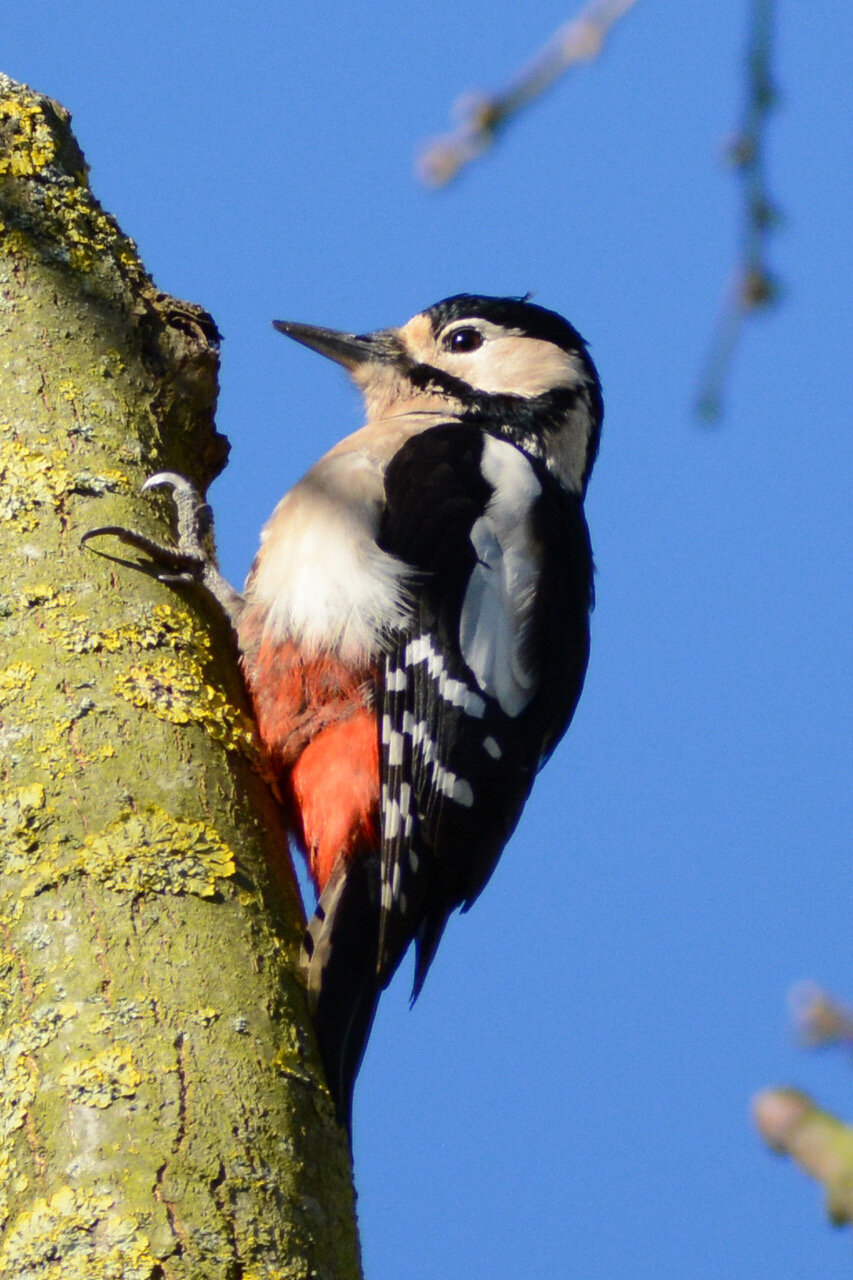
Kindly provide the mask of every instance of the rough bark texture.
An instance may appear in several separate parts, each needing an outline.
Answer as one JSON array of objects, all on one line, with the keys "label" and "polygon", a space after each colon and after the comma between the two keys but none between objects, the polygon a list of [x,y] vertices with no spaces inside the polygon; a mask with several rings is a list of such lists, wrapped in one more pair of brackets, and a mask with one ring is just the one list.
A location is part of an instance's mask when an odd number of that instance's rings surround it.
[{"label": "rough bark texture", "polygon": [[190,591],[182,596],[79,546],[82,531],[115,522],[167,537],[168,501],[137,497],[145,475],[170,467],[205,485],[222,466],[228,447],[212,426],[217,374],[217,332],[206,313],[157,292],[138,260],[136,249],[90,195],[85,162],[61,107],[0,76],[0,678],[0,1280],[179,1280],[313,1277],[346,1280],[360,1275],[348,1151],[322,1082],[294,961],[302,916],[275,805],[266,786],[225,620]]}]

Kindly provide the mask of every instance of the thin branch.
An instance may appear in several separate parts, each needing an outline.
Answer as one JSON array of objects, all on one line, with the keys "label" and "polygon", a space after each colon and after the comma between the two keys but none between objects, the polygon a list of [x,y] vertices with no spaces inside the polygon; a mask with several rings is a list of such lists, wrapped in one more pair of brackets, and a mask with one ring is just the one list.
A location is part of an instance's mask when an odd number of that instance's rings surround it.
[{"label": "thin branch", "polygon": [[853,1222],[853,1129],[837,1117],[819,1108],[808,1095],[788,1087],[764,1090],[753,1099],[752,1108],[753,1120],[760,1135],[772,1151],[792,1158],[802,1170],[822,1184],[826,1192],[827,1211],[835,1226]]},{"label": "thin branch", "polygon": [[800,982],[789,993],[789,1004],[793,1013],[799,1038],[807,1047],[819,1047],[840,1045],[853,1049],[853,1011],[839,1000],[813,982]]},{"label": "thin branch", "polygon": [[592,0],[581,13],[558,29],[547,43],[506,89],[492,94],[475,93],[466,95],[455,104],[454,111],[460,122],[456,131],[431,142],[421,154],[418,164],[418,174],[425,183],[434,186],[446,185],[466,165],[484,153],[495,141],[500,130],[534,100],[540,96],[574,64],[595,61],[602,51],[605,39],[612,28],[634,4],[637,0]]},{"label": "thin branch", "polygon": [[771,75],[774,0],[753,0],[747,60],[748,80],[747,100],[740,129],[727,150],[727,161],[741,178],[743,215],[739,261],[732,282],[727,286],[702,374],[696,399],[697,413],[708,421],[718,420],[721,412],[722,394],[744,321],[753,313],[773,307],[781,297],[779,284],[768,264],[769,237],[780,221],[780,215],[769,194],[766,176],[765,136],[768,119],[778,101]]},{"label": "thin branch", "polygon": [[[853,1223],[853,1127],[821,1108],[806,1094],[788,1087],[765,1089],[752,1100],[753,1120],[760,1135],[773,1152],[791,1157],[801,1169],[823,1185],[827,1195],[827,1211],[834,1224]],[[800,1039],[808,1047],[835,1046],[853,1047],[853,1011],[813,982],[800,982],[788,995]]]}]

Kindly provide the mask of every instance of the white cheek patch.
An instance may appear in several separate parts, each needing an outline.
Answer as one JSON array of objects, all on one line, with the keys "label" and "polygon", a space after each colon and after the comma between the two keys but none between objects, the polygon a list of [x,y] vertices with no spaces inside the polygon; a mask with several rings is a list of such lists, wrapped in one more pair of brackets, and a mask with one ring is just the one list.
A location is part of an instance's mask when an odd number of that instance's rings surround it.
[{"label": "white cheek patch", "polygon": [[541,567],[541,548],[532,528],[531,509],[542,491],[529,460],[510,443],[490,437],[485,442],[481,464],[482,473],[494,491],[485,512],[472,526],[471,537],[478,559],[467,586],[460,619],[460,645],[462,656],[484,691],[496,699],[506,715],[516,717],[531,701],[538,685],[538,673],[529,663],[524,654]]},{"label": "white cheek patch", "polygon": [[455,354],[443,351],[434,359],[437,365],[477,389],[492,394],[510,394],[528,398],[535,397],[558,387],[576,387],[588,379],[578,353],[568,352],[546,340],[527,337],[517,331],[502,330],[497,326],[487,326],[485,321],[477,321],[477,328],[485,333],[486,341],[475,351]]}]

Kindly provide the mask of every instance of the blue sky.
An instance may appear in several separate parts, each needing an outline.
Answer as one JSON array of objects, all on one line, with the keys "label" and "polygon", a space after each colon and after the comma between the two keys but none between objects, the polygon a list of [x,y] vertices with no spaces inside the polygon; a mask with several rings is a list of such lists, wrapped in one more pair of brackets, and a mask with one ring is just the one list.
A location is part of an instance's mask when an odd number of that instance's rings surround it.
[{"label": "blue sky", "polygon": [[359,403],[338,370],[272,332],[277,316],[358,330],[400,322],[449,292],[524,293],[565,314],[589,340],[605,386],[606,430],[587,505],[599,573],[590,676],[573,727],[544,774],[491,884],[470,915],[452,921],[419,1005],[407,1011],[408,968],[385,998],[357,1089],[354,1148],[367,1279],[636,1280],[847,1277],[852,1241],[824,1224],[819,1190],[763,1150],[747,1119],[751,1093],[770,1083],[797,1083],[840,1112],[852,1113],[850,1063],[794,1047],[784,1004],[790,984],[807,976],[851,996],[850,947],[851,392],[849,81],[850,11],[826,0],[780,6],[776,74],[783,102],[769,132],[770,185],[787,221],[772,250],[785,304],[747,329],[729,384],[725,420],[710,430],[690,419],[690,402],[738,235],[737,191],[718,160],[741,110],[745,4],[638,2],[598,64],[580,69],[517,122],[498,150],[445,192],[428,193],[411,176],[416,145],[446,127],[450,104],[464,89],[499,86],[573,10],[554,0],[344,4],[43,2],[4,12],[0,69],[59,99],[72,111],[97,194],[136,241],[160,288],[206,305],[224,332],[220,426],[233,442],[231,465],[213,490],[222,565],[235,582],[247,572],[261,525],[280,495],[332,441],[359,424]]}]

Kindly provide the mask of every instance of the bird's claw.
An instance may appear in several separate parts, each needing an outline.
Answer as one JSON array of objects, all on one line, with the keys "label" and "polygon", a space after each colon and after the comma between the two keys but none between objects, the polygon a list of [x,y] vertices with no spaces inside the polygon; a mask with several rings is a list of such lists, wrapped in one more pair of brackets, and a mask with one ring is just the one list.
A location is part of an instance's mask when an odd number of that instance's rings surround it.
[{"label": "bird's claw", "polygon": [[202,540],[211,532],[213,521],[211,508],[194,487],[186,478],[175,472],[164,471],[150,476],[142,485],[141,492],[145,493],[157,487],[168,485],[172,487],[172,496],[177,517],[178,551],[187,556],[197,558],[201,566],[209,565],[210,557]]},{"label": "bird's claw", "polygon": [[125,545],[142,552],[149,557],[151,564],[134,563],[130,566],[151,574],[159,581],[170,586],[201,585],[220,603],[234,626],[237,622],[243,603],[242,597],[221,575],[203,540],[212,531],[213,519],[211,508],[187,479],[178,473],[165,471],[150,476],[141,487],[143,494],[162,485],[171,485],[177,524],[177,540],[174,546],[161,543],[135,530],[113,525],[97,527],[86,531],[81,538],[82,545],[99,536],[114,536]]}]

